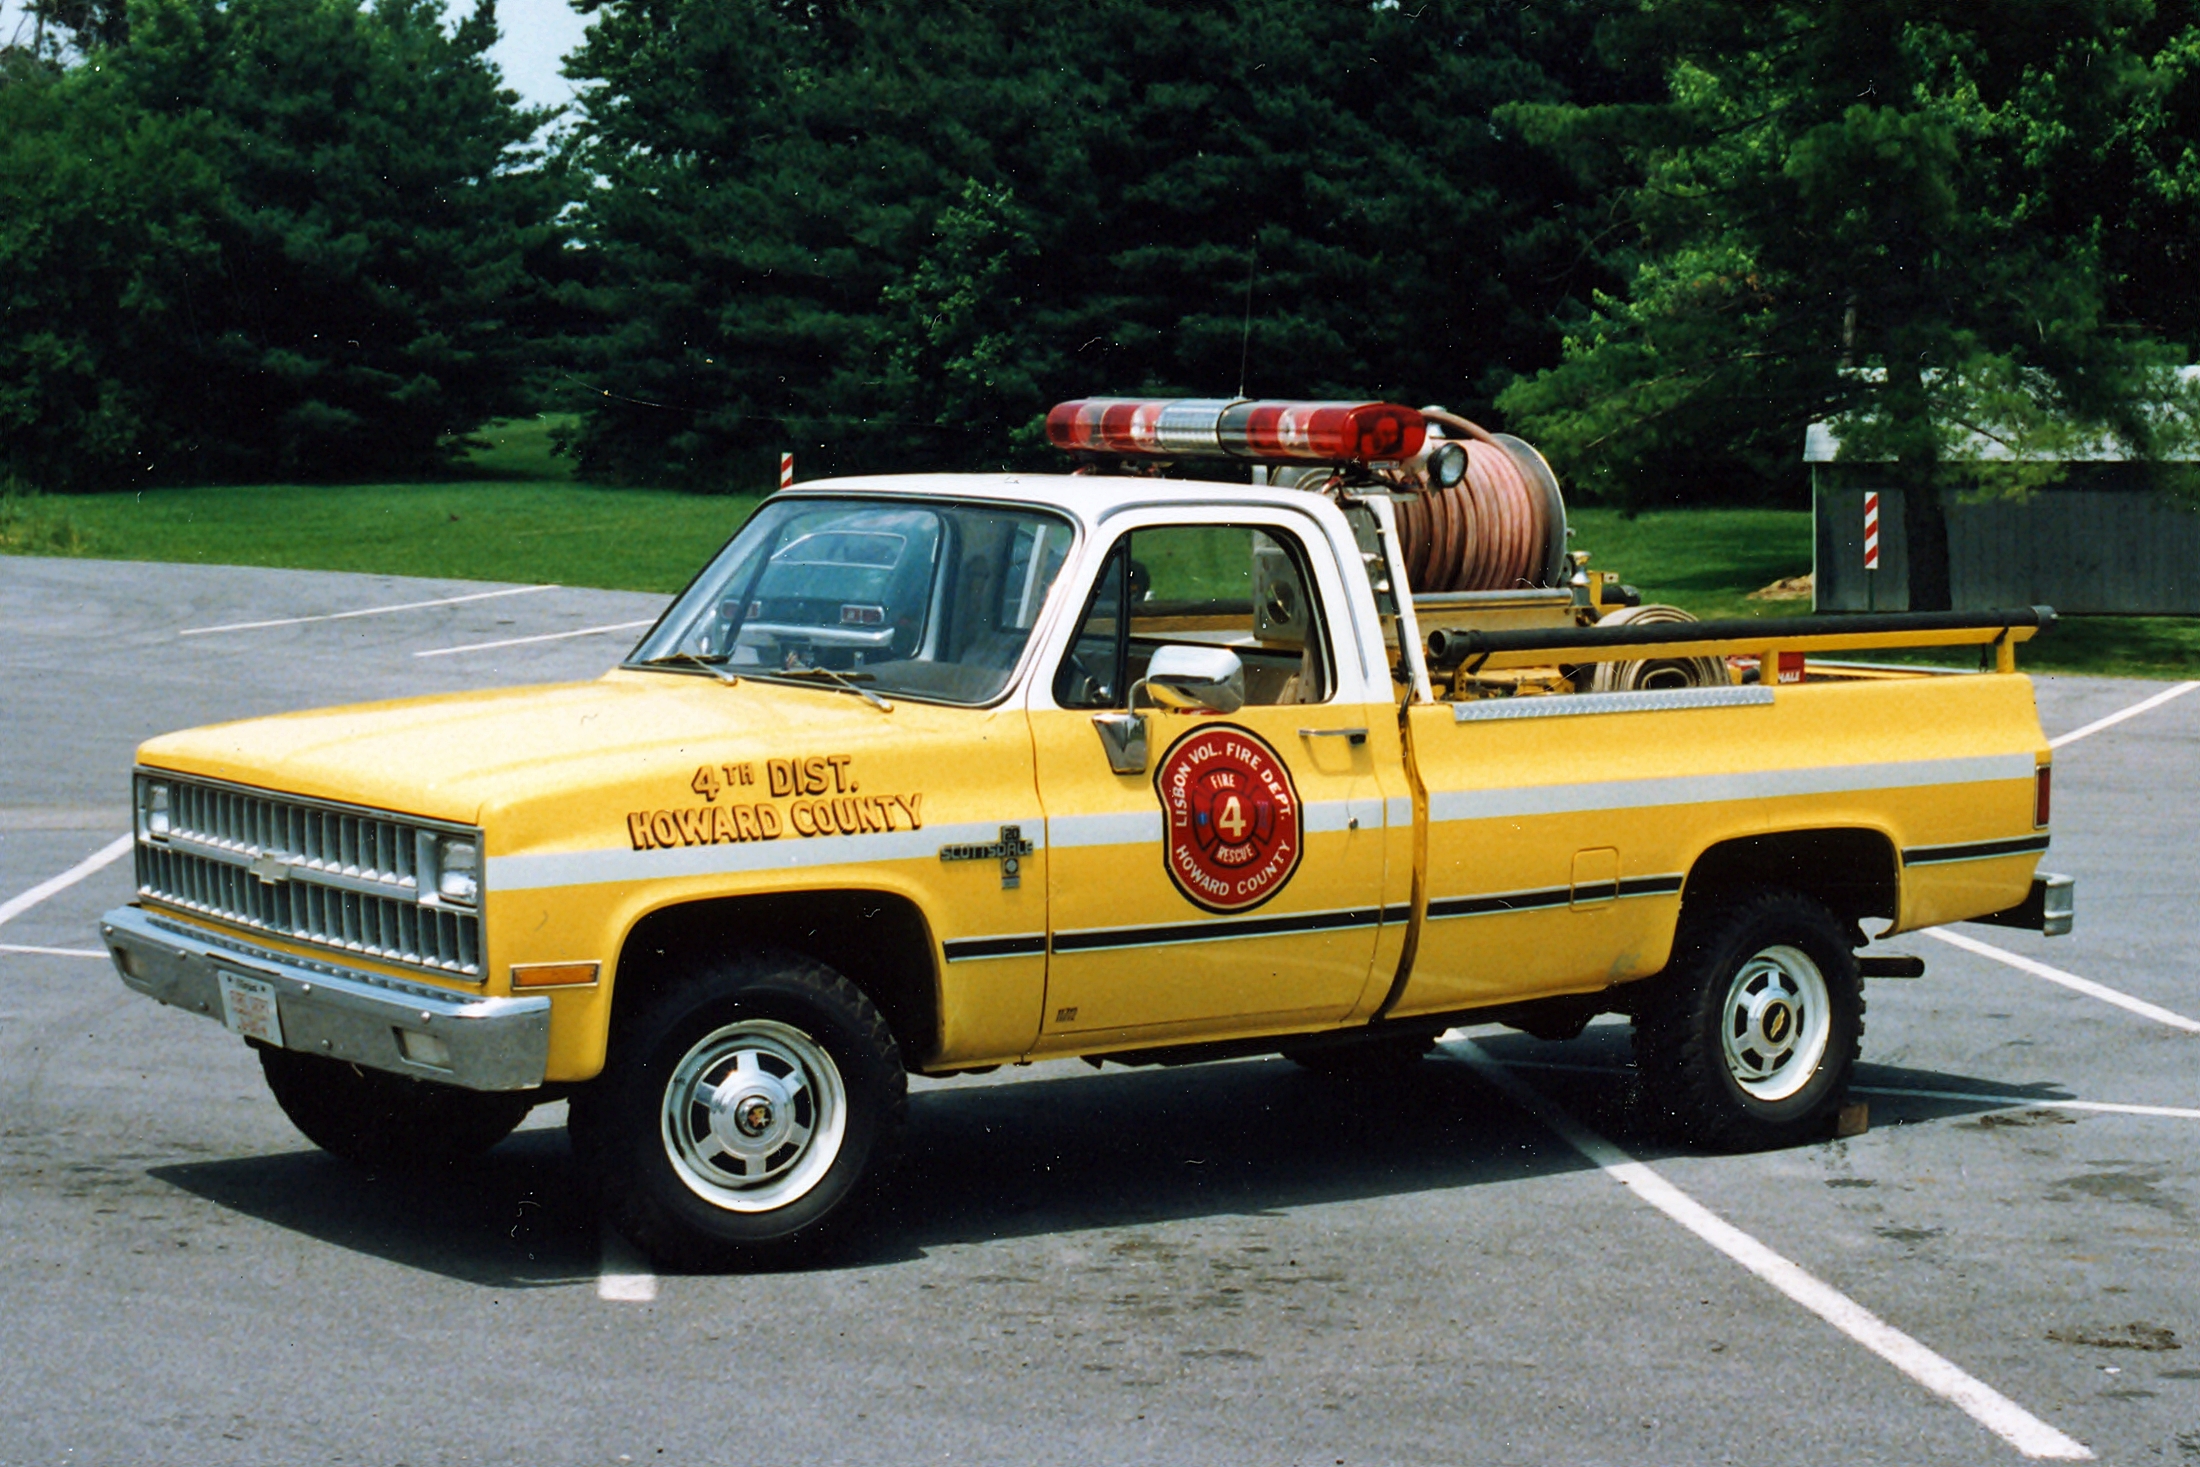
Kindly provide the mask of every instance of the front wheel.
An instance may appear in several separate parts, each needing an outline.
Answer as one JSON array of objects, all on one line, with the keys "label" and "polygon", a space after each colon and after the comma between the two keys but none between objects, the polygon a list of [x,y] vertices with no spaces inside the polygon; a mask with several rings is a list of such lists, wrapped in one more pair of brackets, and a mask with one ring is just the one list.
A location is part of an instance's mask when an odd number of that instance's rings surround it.
[{"label": "front wheel", "polygon": [[839,973],[795,954],[773,953],[725,961],[672,988],[614,1047],[602,1078],[570,1101],[570,1125],[579,1158],[594,1179],[612,1224],[653,1257],[678,1268],[711,1269],[769,1266],[802,1258],[847,1229],[878,1194],[898,1151],[906,1114],[906,1079],[892,1035],[871,1000]]},{"label": "front wheel", "polygon": [[1792,892],[1764,891],[1728,900],[1695,920],[1684,919],[1671,962],[1636,1019],[1634,1051],[1648,1099],[1669,1128],[1685,1140],[1729,1150],[1767,1149],[1795,1144],[1829,1134],[1860,1048],[1864,1005],[1856,961],[1841,926],[1823,905]]},{"label": "front wheel", "polygon": [[470,1160],[502,1140],[528,1115],[537,1097],[531,1092],[479,1092],[382,1071],[327,1057],[256,1044],[266,1084],[287,1116],[308,1139],[332,1154],[371,1171],[412,1170]]}]

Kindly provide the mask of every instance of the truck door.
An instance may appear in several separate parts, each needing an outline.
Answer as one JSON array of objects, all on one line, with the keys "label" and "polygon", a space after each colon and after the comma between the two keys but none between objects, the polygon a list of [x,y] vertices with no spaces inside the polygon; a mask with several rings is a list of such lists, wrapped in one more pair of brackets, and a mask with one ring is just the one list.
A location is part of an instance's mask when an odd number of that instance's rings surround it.
[{"label": "truck door", "polygon": [[[1386,900],[1386,793],[1405,795],[1398,729],[1384,669],[1377,703],[1356,645],[1342,663],[1330,623],[1345,599],[1334,556],[1315,525],[1284,510],[1241,511],[1226,526],[1156,517],[1117,532],[1084,590],[1079,619],[1055,668],[1043,668],[1031,702],[1039,790],[1047,821],[1050,946],[1043,1052],[1334,1024],[1379,998],[1387,982],[1370,982]],[[1245,704],[1231,713],[1153,709],[1142,696],[1147,754],[1140,771],[1117,773],[1095,718],[1123,712],[1154,653],[1164,646],[1230,649],[1243,663]],[[1408,839],[1387,865],[1411,867]]]}]

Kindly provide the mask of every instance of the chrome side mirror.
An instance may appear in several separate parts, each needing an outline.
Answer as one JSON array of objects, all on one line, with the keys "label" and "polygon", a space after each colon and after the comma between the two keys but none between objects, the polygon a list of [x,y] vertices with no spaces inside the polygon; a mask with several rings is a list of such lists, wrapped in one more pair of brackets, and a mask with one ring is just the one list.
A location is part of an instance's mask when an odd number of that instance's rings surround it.
[{"label": "chrome side mirror", "polygon": [[1114,774],[1139,775],[1145,772],[1149,753],[1147,717],[1135,709],[1141,690],[1153,705],[1177,711],[1208,710],[1226,714],[1238,711],[1244,705],[1244,677],[1241,659],[1227,648],[1174,645],[1158,648],[1149,662],[1146,676],[1132,686],[1129,710],[1093,714],[1093,723]]},{"label": "chrome side mirror", "polygon": [[[1204,709],[1224,714],[1235,713],[1245,704],[1243,664],[1236,653],[1226,648],[1170,644],[1155,651],[1140,684],[1155,705],[1178,711]],[[1136,704],[1135,687],[1131,703]]]}]

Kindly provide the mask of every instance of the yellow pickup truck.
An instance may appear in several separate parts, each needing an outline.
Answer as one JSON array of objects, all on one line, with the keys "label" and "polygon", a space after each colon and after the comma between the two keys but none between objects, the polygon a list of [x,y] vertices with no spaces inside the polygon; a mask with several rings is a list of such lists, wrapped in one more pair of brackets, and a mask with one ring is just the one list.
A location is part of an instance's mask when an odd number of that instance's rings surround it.
[{"label": "yellow pickup truck", "polygon": [[[906,1114],[906,1074],[948,1075],[1066,1055],[1147,1064],[1276,1051],[1328,1072],[1407,1065],[1450,1025],[1491,1020],[1562,1038],[1602,1011],[1631,1015],[1646,1094],[1680,1134],[1720,1148],[1787,1144],[1826,1132],[1858,1052],[1872,937],[1964,918],[2067,929],[2070,883],[2034,872],[2048,841],[2049,751],[2012,649],[2052,613],[1709,624],[1605,614],[1600,582],[1565,552],[1555,496],[1517,539],[1524,585],[1411,594],[1433,560],[1468,566],[1438,497],[1469,479],[1431,416],[1335,443],[1294,426],[1234,440],[1256,484],[1118,471],[1216,457],[1215,440],[1116,443],[1065,427],[1080,474],[865,477],[808,483],[766,501],[619,666],[592,682],[380,703],[199,728],[147,742],[134,775],[137,900],[102,918],[103,939],[132,989],[221,1021],[256,1049],[275,1099],[317,1145],[380,1166],[485,1150],[542,1101],[566,1098],[575,1151],[616,1226],[656,1257],[684,1266],[747,1266],[810,1251],[859,1220],[890,1174]],[[1834,663],[1852,647],[1977,645],[1977,675]]]}]

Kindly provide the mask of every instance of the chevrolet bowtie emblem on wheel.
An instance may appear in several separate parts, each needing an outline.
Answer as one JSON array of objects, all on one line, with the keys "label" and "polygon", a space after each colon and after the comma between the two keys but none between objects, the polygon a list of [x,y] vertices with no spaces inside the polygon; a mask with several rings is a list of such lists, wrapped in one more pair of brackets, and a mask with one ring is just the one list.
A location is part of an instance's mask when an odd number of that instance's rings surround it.
[{"label": "chevrolet bowtie emblem on wheel", "polygon": [[998,860],[1001,866],[1002,888],[1006,890],[1020,888],[1020,858],[1033,853],[1036,848],[1033,843],[1021,837],[1019,825],[1003,825],[997,841],[989,844],[947,844],[940,848],[939,856],[942,862],[988,860]]},{"label": "chevrolet bowtie emblem on wheel", "polygon": [[1766,1013],[1762,1026],[1765,1037],[1768,1041],[1777,1044],[1784,1040],[1790,1028],[1790,1011],[1785,1005],[1775,1005]]}]

